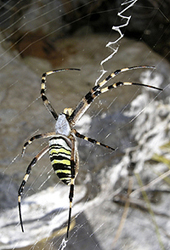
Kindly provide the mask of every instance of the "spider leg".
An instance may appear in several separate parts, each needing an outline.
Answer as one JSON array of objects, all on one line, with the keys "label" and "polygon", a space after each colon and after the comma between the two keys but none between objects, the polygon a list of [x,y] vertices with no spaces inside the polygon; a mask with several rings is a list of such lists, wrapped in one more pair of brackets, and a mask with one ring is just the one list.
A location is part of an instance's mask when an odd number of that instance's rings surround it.
[{"label": "spider leg", "polygon": [[133,86],[131,85],[137,86],[141,86],[150,88],[155,89],[160,91],[164,90],[163,89],[153,86],[140,83],[130,82],[118,82],[116,83],[115,83],[99,90],[100,91],[96,91],[94,94],[94,98],[95,98],[100,94],[104,93],[114,88],[120,87],[123,86]]},{"label": "spider leg", "polygon": [[23,192],[25,185],[29,177],[30,173],[32,169],[32,167],[34,167],[38,160],[49,150],[49,146],[46,146],[40,153],[35,156],[27,168],[26,173],[20,186],[18,192],[18,203],[19,213],[20,223],[22,231],[23,233],[24,231],[22,218],[21,209],[21,196]]},{"label": "spider leg", "polygon": [[84,106],[88,106],[92,103],[94,99],[98,97],[99,95],[109,91],[112,89],[124,86],[130,86],[134,85],[135,86],[139,86],[146,87],[154,89],[161,91],[163,90],[163,89],[153,86],[140,83],[130,82],[118,82],[113,84],[112,84],[106,87],[96,90],[93,94],[89,95],[86,95],[84,99]]},{"label": "spider leg", "polygon": [[93,139],[79,133],[77,130],[73,129],[73,132],[76,136],[77,137],[90,142],[94,144],[99,145],[112,150],[114,151],[117,150],[109,146],[97,141],[98,140]]},{"label": "spider leg", "polygon": [[117,70],[112,73],[108,76],[101,82],[94,86],[85,96],[79,103],[75,109],[72,113],[69,118],[70,124],[71,122],[73,126],[77,122],[90,106],[96,97],[102,93],[103,93],[111,89],[116,88],[120,86],[129,85],[137,85],[152,88],[163,91],[161,90],[163,89],[148,85],[147,85],[139,83],[123,82],[119,82],[111,85],[107,87],[101,89],[102,85],[103,86],[109,81],[119,74],[123,72],[135,69],[139,69],[154,68],[154,66],[133,66],[135,67],[124,68]]},{"label": "spider leg", "polygon": [[42,75],[41,84],[41,97],[45,106],[46,106],[47,110],[51,113],[53,117],[57,120],[58,116],[48,99],[46,95],[45,96],[46,84],[46,78],[49,74],[50,75],[54,73],[61,72],[69,70],[78,70],[78,71],[81,69],[71,68],[67,68],[65,69],[61,69],[49,71],[45,73]]},{"label": "spider leg", "polygon": [[31,144],[34,140],[42,138],[46,138],[51,137],[57,134],[54,132],[49,132],[51,133],[38,134],[30,138],[24,145],[22,149],[22,154],[21,152],[22,157],[25,152],[27,146]]},{"label": "spider leg", "polygon": [[107,82],[115,77],[121,73],[132,70],[139,69],[155,69],[155,66],[149,66],[146,65],[142,66],[137,66],[127,67],[120,69],[117,70],[112,73],[108,76],[101,82],[96,85],[99,89],[100,88],[107,83]]},{"label": "spider leg", "polygon": [[70,162],[71,160],[71,180],[70,184],[69,199],[69,210],[68,223],[67,228],[66,239],[68,239],[70,226],[71,220],[72,205],[73,201],[74,193],[74,189],[76,173],[76,166],[75,159],[76,155],[75,148],[75,138],[73,137],[71,138],[72,144],[72,148],[71,157]]}]

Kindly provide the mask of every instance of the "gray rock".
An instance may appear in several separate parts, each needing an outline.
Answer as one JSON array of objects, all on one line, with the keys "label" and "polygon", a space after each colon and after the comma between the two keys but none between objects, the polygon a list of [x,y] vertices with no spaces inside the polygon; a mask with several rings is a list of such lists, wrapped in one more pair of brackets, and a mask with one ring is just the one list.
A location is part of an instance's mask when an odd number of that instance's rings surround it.
[{"label": "gray rock", "polygon": [[[118,53],[108,62],[104,66],[108,71],[106,75],[117,69],[124,67],[143,64],[152,65],[158,65],[156,73],[152,72],[149,79],[146,71],[145,79],[153,80],[152,85],[160,84],[166,89],[161,93],[138,87],[128,87],[120,88],[102,96],[93,104],[87,114],[87,124],[84,129],[81,123],[77,128],[84,131],[86,135],[116,148],[117,152],[111,152],[106,149],[79,140],[80,158],[80,170],[76,181],[87,188],[87,192],[82,194],[80,203],[73,207],[73,214],[78,213],[77,218],[84,210],[82,221],[73,228],[70,242],[78,239],[75,244],[77,248],[83,239],[86,245],[86,238],[91,240],[92,248],[100,249],[160,249],[159,236],[155,233],[158,227],[165,250],[169,248],[168,232],[169,227],[167,210],[168,204],[168,194],[156,187],[161,197],[152,209],[156,214],[157,227],[150,221],[145,202],[141,205],[141,193],[139,192],[131,198],[131,202],[145,211],[144,213],[138,209],[129,208],[129,213],[120,238],[117,244],[113,247],[114,238],[122,216],[125,195],[129,178],[129,165],[131,164],[138,173],[142,174],[144,184],[156,177],[151,170],[156,169],[162,173],[165,169],[165,165],[151,162],[152,154],[157,153],[161,154],[160,146],[169,140],[169,91],[168,87],[169,79],[169,64],[143,44],[132,40],[123,39]],[[48,227],[52,222],[47,215],[58,207],[49,205],[47,198],[41,199],[44,203],[37,206],[35,201],[42,198],[41,193],[31,196],[40,191],[50,195],[48,187],[56,185],[58,180],[50,166],[50,162],[47,154],[32,171],[31,175],[24,191],[23,208],[31,217],[25,222],[29,229],[22,235],[18,224],[17,209],[7,209],[16,205],[17,195],[15,187],[16,183],[20,185],[27,166],[32,159],[47,143],[42,140],[35,142],[29,146],[23,158],[20,155],[23,143],[35,134],[54,130],[55,122],[45,109],[40,98],[40,89],[41,73],[52,69],[48,61],[32,58],[21,59],[16,52],[7,51],[0,47],[1,58],[0,62],[1,74],[1,90],[0,94],[1,104],[0,116],[2,129],[0,134],[2,143],[0,152],[1,166],[1,175],[8,176],[5,180],[8,184],[8,192],[15,197],[16,201],[10,200],[5,185],[1,185],[2,198],[1,203],[6,203],[1,212],[1,222],[6,231],[2,234],[1,249],[16,247],[23,237],[24,244],[19,246],[31,245],[37,240],[41,240],[50,235],[52,229]],[[58,113],[66,107],[75,107],[78,102],[94,85],[95,79],[99,77],[99,62],[109,54],[108,49],[103,49],[106,42],[106,36],[90,35],[87,42],[84,38],[76,37],[64,39],[60,44],[61,50],[68,46],[74,47],[74,53],[69,54],[59,67],[76,67],[81,68],[81,72],[60,73],[48,78],[47,87],[47,95]],[[121,75],[114,80],[133,81],[144,81],[141,74],[144,70],[136,70]],[[68,211],[65,210],[61,222],[55,221],[55,227],[61,225],[67,221]],[[67,195],[62,197],[66,203],[64,210],[68,204],[68,191]],[[54,249],[56,245],[53,245],[55,236],[51,236],[50,241]],[[84,234],[78,234],[82,228],[86,229]],[[134,179],[134,188],[138,188],[137,183]],[[45,223],[44,218],[48,218],[48,224]],[[80,197],[77,189],[75,196]],[[159,72],[159,81],[155,78]],[[26,196],[30,196],[27,203]],[[57,192],[61,192],[58,186]],[[148,194],[154,194],[154,190]],[[37,233],[38,228],[38,238],[35,237]],[[63,235],[57,241],[62,240]]]}]

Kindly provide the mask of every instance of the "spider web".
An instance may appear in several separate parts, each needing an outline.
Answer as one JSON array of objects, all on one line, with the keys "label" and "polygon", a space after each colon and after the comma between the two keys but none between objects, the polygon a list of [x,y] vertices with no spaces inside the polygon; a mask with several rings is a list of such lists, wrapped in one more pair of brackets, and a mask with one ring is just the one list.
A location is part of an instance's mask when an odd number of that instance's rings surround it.
[{"label": "spider web", "polygon": [[[169,172],[167,167],[169,163],[169,150],[168,145],[169,129],[168,125],[169,99],[169,64],[165,60],[169,53],[169,49],[162,57],[157,55],[151,50],[159,45],[161,38],[160,34],[150,48],[141,42],[152,24],[157,13],[169,22],[167,14],[162,12],[161,5],[148,1],[150,5],[146,1],[146,5],[137,0],[125,1],[115,1],[116,5],[112,7],[109,1],[24,1],[20,0],[16,1],[1,1],[0,16],[1,33],[0,62],[1,88],[0,94],[1,106],[1,120],[2,124],[1,135],[1,213],[0,217],[2,228],[0,243],[0,249],[142,249],[168,249],[169,225],[167,212],[169,205]],[[116,148],[115,153],[79,140],[80,162],[80,168],[75,190],[74,205],[72,211],[73,216],[69,240],[65,242],[65,232],[68,215],[68,196],[69,188],[62,185],[53,172],[47,154],[34,168],[24,191],[22,202],[22,209],[25,233],[20,232],[17,205],[17,192],[27,167],[32,158],[47,145],[47,141],[38,141],[34,143],[26,150],[26,154],[21,158],[20,153],[24,142],[36,134],[53,131],[55,122],[44,108],[39,95],[40,87],[40,80],[42,73],[55,68],[76,67],[81,69],[80,73],[75,72],[63,73],[49,77],[47,85],[47,95],[58,114],[66,107],[75,107],[86,92],[111,72],[120,68],[136,65],[156,65],[156,71],[146,70],[132,71],[122,75],[115,80],[136,81],[164,88],[163,94],[145,89],[127,87],[101,96],[91,107],[77,125],[77,131]],[[153,14],[149,19],[149,24],[135,40],[131,33],[131,22],[136,13],[135,5]],[[162,34],[167,32],[167,26],[163,29]],[[158,164],[152,166],[153,160]],[[150,112],[156,115],[150,117]],[[130,38],[123,34],[130,34]],[[104,29],[100,30],[100,24]]]}]

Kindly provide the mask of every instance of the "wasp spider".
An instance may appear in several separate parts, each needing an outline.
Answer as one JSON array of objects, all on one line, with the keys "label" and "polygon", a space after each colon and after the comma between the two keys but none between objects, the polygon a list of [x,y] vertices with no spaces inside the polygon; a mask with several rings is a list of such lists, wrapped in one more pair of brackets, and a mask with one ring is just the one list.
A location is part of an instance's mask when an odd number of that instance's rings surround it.
[{"label": "wasp spider", "polygon": [[25,150],[28,145],[32,143],[36,139],[45,138],[49,138],[49,145],[43,149],[40,153],[35,156],[27,168],[26,173],[20,186],[18,192],[18,197],[19,215],[21,227],[22,231],[24,232],[22,217],[21,212],[21,196],[23,192],[26,183],[30,174],[32,168],[43,155],[48,151],[51,162],[54,171],[62,182],[70,186],[69,199],[69,211],[67,228],[66,239],[68,238],[71,219],[71,215],[72,205],[74,194],[74,185],[76,176],[78,172],[79,164],[79,159],[78,150],[76,144],[76,137],[77,137],[90,142],[94,144],[102,146],[111,150],[115,149],[79,133],[74,127],[77,122],[82,116],[90,106],[94,100],[96,98],[101,94],[111,90],[118,87],[127,85],[129,86],[133,85],[137,85],[151,88],[159,90],[163,90],[162,89],[152,86],[139,83],[129,82],[117,82],[110,85],[106,87],[103,87],[107,82],[122,72],[136,69],[153,68],[149,66],[135,66],[133,67],[123,68],[115,71],[108,76],[101,82],[94,86],[82,99],[74,110],[70,108],[65,108],[61,114],[57,115],[57,114],[47,98],[45,94],[46,86],[46,77],[54,73],[61,72],[69,70],[79,70],[81,69],[71,68],[54,70],[47,72],[42,75],[41,86],[41,95],[43,102],[47,109],[52,115],[56,121],[55,130],[54,132],[47,133],[35,135],[26,142],[23,147],[22,154],[23,155]]}]

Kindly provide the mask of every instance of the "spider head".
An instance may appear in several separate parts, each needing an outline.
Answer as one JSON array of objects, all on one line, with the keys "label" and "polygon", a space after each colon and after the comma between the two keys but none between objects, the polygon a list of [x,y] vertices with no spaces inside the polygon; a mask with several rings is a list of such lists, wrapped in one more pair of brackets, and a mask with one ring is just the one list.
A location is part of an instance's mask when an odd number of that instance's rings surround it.
[{"label": "spider head", "polygon": [[70,125],[67,119],[67,115],[65,113],[61,113],[61,115],[60,113],[56,122],[55,128],[56,134],[60,134],[62,135],[69,136],[71,131]]},{"label": "spider head", "polygon": [[73,112],[73,109],[71,108],[65,108],[63,112],[65,114],[67,118],[70,117]]}]

